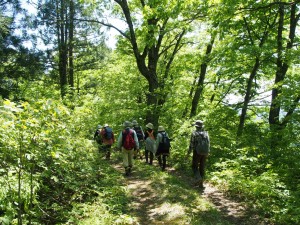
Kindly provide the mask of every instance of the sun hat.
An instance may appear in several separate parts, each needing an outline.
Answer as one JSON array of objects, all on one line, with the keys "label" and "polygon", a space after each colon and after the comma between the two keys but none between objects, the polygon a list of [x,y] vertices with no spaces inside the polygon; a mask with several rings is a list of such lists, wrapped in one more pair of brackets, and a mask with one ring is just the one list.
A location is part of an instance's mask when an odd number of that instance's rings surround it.
[{"label": "sun hat", "polygon": [[159,126],[158,128],[158,132],[165,131],[164,127],[163,126]]},{"label": "sun hat", "polygon": [[204,127],[203,122],[202,120],[196,120],[194,124],[192,124],[196,127],[200,127],[198,128]]},{"label": "sun hat", "polygon": [[148,123],[146,126],[147,128],[152,129],[153,129],[153,124],[152,123]]},{"label": "sun hat", "polygon": [[125,127],[131,127],[132,124],[130,123],[132,122],[126,121],[123,123],[124,128]]},{"label": "sun hat", "polygon": [[106,124],[104,124],[104,127],[108,127],[109,126],[106,122]]},{"label": "sun hat", "polygon": [[101,129],[102,127],[103,126],[99,125],[98,124],[97,129]]},{"label": "sun hat", "polygon": [[132,123],[133,126],[137,126],[138,124],[139,123],[135,120],[133,120]]}]

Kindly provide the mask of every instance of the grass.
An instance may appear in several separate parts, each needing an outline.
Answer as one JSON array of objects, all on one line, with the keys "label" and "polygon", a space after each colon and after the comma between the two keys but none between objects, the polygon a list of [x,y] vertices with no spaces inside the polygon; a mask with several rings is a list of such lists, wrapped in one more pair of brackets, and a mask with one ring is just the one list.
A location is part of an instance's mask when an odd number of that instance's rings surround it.
[{"label": "grass", "polygon": [[94,187],[94,191],[96,195],[91,201],[78,203],[74,204],[68,224],[90,224],[94,225],[103,224],[110,225],[120,224],[124,225],[137,224],[165,224],[180,225],[184,224],[195,225],[201,224],[206,225],[222,225],[229,225],[234,223],[226,218],[213,204],[203,197],[200,189],[195,188],[186,180],[171,171],[166,172],[162,172],[156,164],[152,166],[145,164],[144,161],[137,160],[134,167],[132,176],[128,177],[123,176],[124,170],[122,167],[121,156],[120,152],[113,152],[111,162],[99,157],[94,161],[99,168],[95,173],[101,171],[102,181],[98,187]]}]

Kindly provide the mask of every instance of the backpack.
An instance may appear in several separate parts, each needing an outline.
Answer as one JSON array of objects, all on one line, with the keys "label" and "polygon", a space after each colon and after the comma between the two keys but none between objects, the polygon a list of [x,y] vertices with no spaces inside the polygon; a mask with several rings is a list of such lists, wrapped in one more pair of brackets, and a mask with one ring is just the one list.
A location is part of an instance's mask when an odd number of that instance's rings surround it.
[{"label": "backpack", "polygon": [[168,150],[171,148],[171,139],[167,136],[168,135],[164,132],[161,133],[162,137],[162,142],[159,144],[161,144],[163,149]]},{"label": "backpack", "polygon": [[112,139],[113,135],[112,132],[113,134],[112,130],[113,129],[109,127],[105,127],[105,130],[104,135],[105,139],[109,140]]},{"label": "backpack", "polygon": [[135,146],[134,134],[132,130],[124,130],[122,133],[122,145],[125,149],[130,150],[134,148]]},{"label": "backpack", "polygon": [[142,130],[140,126],[132,128],[136,131],[137,137],[139,141],[144,139],[144,135]]},{"label": "backpack", "polygon": [[209,140],[208,133],[206,131],[202,131],[200,132],[196,132],[197,136],[196,134],[196,152],[199,154],[208,154],[209,150]]}]

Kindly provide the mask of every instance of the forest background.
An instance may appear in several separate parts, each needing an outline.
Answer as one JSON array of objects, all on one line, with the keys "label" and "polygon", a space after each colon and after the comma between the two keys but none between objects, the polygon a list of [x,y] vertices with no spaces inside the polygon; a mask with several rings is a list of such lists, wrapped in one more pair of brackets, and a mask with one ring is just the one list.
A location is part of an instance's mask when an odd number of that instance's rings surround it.
[{"label": "forest background", "polygon": [[[90,0],[43,0],[33,1],[21,2],[17,0],[0,0],[0,61],[0,148],[1,152],[0,183],[0,220],[2,224],[53,224],[76,220],[74,213],[76,205],[96,197],[92,186],[98,182],[105,188],[96,194],[104,199],[107,192],[114,196],[103,210],[111,219],[121,218],[124,190],[112,186],[118,178],[108,174],[110,168],[101,168],[93,176],[88,173],[94,171],[95,145],[92,139],[97,125],[107,123],[118,133],[124,121],[136,119],[142,126],[151,121],[155,127],[162,124],[173,139],[171,163],[177,170],[191,171],[186,157],[193,120],[202,119],[211,136],[211,154],[208,164],[208,180],[225,192],[245,200],[256,208],[274,224],[300,224],[300,193],[299,114],[300,84],[299,65],[299,1],[185,0],[116,0],[112,1]],[[118,34],[115,47],[108,46],[110,31],[114,31]],[[83,183],[88,177],[92,183]]]}]

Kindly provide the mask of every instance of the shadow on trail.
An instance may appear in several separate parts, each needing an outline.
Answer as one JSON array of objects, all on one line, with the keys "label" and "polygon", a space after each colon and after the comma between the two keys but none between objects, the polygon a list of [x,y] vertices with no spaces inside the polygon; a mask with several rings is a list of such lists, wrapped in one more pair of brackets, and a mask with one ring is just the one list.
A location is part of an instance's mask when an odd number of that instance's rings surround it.
[{"label": "shadow on trail", "polygon": [[270,223],[265,219],[260,218],[254,210],[246,206],[246,203],[238,201],[225,195],[215,187],[209,183],[205,183],[205,189],[199,189],[193,186],[193,181],[192,177],[185,174],[179,171],[173,170],[168,171],[173,175],[189,184],[189,188],[192,189],[197,190],[200,195],[205,199],[211,202],[218,211],[219,211],[223,218],[231,224],[244,225],[270,225]]},{"label": "shadow on trail", "polygon": [[[235,224],[240,224],[242,223],[237,223],[231,218],[224,217],[224,212],[217,207],[205,195],[206,190],[201,190],[192,186],[188,180],[180,176],[177,172],[170,168],[169,168],[163,173],[156,164],[151,166],[141,161],[137,161],[132,174],[130,177],[126,177],[125,182],[131,196],[130,199],[131,201],[128,206],[128,214],[135,217],[137,221],[137,224],[145,225],[158,224],[176,224],[201,224],[205,225],[212,224],[220,224],[224,225]],[[114,162],[114,167],[123,174],[124,170],[120,162]]]}]

